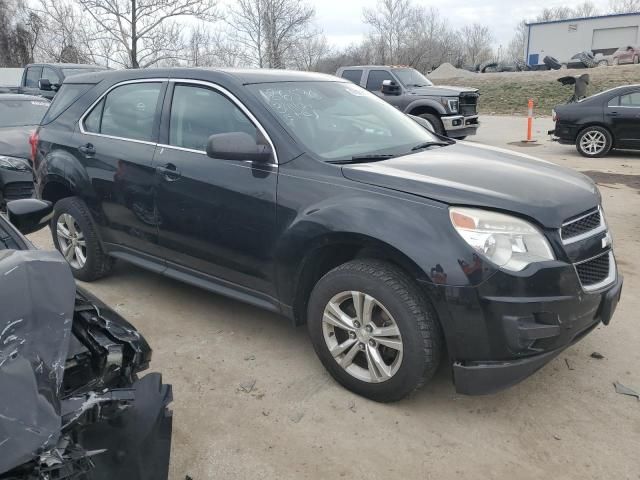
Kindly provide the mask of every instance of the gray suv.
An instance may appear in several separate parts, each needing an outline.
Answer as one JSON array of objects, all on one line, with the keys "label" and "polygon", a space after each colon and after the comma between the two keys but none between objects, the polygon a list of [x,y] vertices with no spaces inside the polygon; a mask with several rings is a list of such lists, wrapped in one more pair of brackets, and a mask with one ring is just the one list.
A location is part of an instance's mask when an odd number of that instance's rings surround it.
[{"label": "gray suv", "polygon": [[435,133],[458,139],[463,139],[470,135],[474,135],[479,125],[477,106],[479,94],[476,88],[444,86],[436,86],[417,70],[407,67],[373,66],[340,67],[335,75],[349,80],[375,94],[405,113],[423,118]]}]

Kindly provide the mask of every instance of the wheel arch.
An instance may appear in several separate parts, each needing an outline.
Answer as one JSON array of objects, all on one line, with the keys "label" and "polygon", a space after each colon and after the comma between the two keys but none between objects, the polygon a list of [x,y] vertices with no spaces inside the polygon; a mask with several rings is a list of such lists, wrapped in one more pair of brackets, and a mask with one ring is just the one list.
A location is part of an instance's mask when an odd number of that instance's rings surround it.
[{"label": "wheel arch", "polygon": [[306,324],[306,313],[309,297],[313,288],[319,279],[335,267],[352,260],[366,258],[386,261],[400,268],[413,278],[428,280],[428,275],[410,258],[395,247],[383,241],[366,235],[353,233],[334,233],[317,239],[309,247],[295,275],[295,283],[296,287],[293,293],[291,315],[296,325]]},{"label": "wheel arch", "polygon": [[612,144],[615,148],[616,142],[616,137],[611,127],[607,125],[603,122],[597,121],[592,121],[584,124],[579,127],[576,136],[576,143],[580,134],[586,129],[592,127],[599,127],[605,129],[611,136],[612,140]]},{"label": "wheel arch", "polygon": [[42,199],[51,201],[54,203],[63,198],[77,195],[85,197],[91,197],[93,190],[89,176],[84,165],[72,154],[66,150],[60,149],[54,149],[43,160],[38,167],[36,174],[39,185],[39,194]]},{"label": "wheel arch", "polygon": [[444,108],[441,104],[434,100],[426,100],[417,100],[409,104],[405,110],[405,112],[416,116],[427,113],[433,114],[439,117],[446,114],[446,110]]}]

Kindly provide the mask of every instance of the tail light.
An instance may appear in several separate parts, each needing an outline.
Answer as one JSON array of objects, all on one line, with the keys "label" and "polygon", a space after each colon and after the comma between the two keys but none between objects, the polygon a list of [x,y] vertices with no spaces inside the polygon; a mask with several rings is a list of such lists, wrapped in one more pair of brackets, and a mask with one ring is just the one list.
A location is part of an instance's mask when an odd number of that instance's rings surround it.
[{"label": "tail light", "polygon": [[558,116],[556,111],[554,110],[552,110],[552,118],[553,122],[557,122],[558,120]]},{"label": "tail light", "polygon": [[31,161],[34,167],[36,165],[35,164],[39,139],[38,130],[36,130],[30,135],[29,139],[29,143],[31,147]]}]

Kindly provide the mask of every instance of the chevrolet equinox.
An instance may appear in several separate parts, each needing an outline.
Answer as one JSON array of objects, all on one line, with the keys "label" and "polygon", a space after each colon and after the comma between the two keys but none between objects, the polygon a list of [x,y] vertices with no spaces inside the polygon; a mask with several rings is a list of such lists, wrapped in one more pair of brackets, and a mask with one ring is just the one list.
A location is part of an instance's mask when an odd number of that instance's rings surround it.
[{"label": "chevrolet equinox", "polygon": [[436,136],[418,122],[364,89],[338,77],[307,73],[261,70],[153,69],[91,73],[66,79],[31,142],[38,197],[55,203],[51,227],[55,247],[64,255],[78,280],[91,281],[108,275],[117,259],[287,316],[296,324],[307,324],[313,347],[326,369],[339,383],[356,393],[378,401],[397,401],[429,381],[444,357],[451,364],[457,392],[472,394],[491,393],[524,379],[602,323],[609,324],[622,287],[598,190],[592,181],[579,173],[524,155]]}]

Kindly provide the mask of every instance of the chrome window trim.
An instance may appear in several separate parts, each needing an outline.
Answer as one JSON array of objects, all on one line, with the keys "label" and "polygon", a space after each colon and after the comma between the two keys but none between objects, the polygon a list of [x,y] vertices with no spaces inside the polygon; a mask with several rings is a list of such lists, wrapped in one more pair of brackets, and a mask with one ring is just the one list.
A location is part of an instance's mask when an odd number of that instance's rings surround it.
[{"label": "chrome window trim", "polygon": [[[241,110],[262,134],[268,142],[273,153],[274,162],[270,163],[265,163],[265,165],[273,165],[277,166],[279,164],[277,152],[274,144],[271,138],[268,134],[266,130],[250,111],[238,98],[225,88],[212,82],[190,79],[172,78],[167,80],[171,83],[189,84],[205,86],[217,91],[225,96]],[[197,153],[207,155],[206,151],[159,143],[158,146],[194,153]]]},{"label": "chrome window trim", "polygon": [[598,234],[606,230],[607,228],[603,210],[599,205],[597,209],[600,214],[600,225],[594,229],[588,231],[578,235],[565,240],[562,236],[562,229],[566,226],[574,223],[595,213],[593,210],[579,217],[567,222],[563,223],[560,229],[560,237],[563,245],[569,245],[582,240],[589,238]]},{"label": "chrome window trim", "polygon": [[151,78],[147,79],[137,79],[124,81],[114,84],[108,89],[88,107],[80,118],[78,122],[79,131],[84,135],[94,136],[111,139],[128,141],[136,143],[151,145],[157,145],[157,142],[148,141],[115,136],[92,132],[85,131],[84,124],[85,119],[91,112],[96,105],[113,90],[118,87],[126,84],[147,83],[159,83],[168,82],[169,78]]},{"label": "chrome window trim", "polygon": [[[597,291],[607,287],[614,283],[617,277],[615,259],[612,248],[609,251],[576,263],[573,266],[581,286],[584,291],[589,293]],[[609,271],[607,277],[602,281],[592,285],[584,286],[581,281],[577,270],[577,266],[589,262],[604,255],[609,255]]]}]

